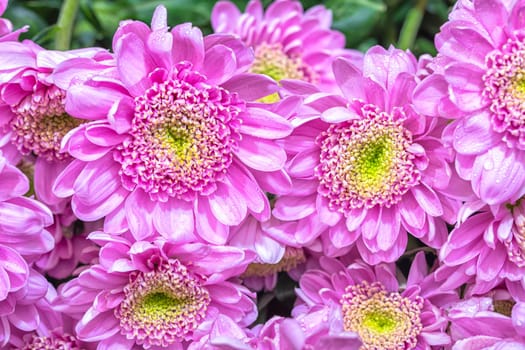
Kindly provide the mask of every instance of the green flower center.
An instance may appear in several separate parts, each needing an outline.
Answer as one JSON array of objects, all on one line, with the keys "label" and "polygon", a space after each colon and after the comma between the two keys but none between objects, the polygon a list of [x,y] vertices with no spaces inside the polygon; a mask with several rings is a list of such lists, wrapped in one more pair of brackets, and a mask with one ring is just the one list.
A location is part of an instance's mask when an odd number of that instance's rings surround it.
[{"label": "green flower center", "polygon": [[321,150],[319,165],[313,171],[320,181],[319,192],[329,199],[329,209],[343,213],[362,207],[371,208],[376,205],[391,206],[400,201],[403,195],[419,182],[421,176],[413,161],[415,155],[410,152],[412,137],[411,132],[402,125],[406,117],[401,109],[394,110],[391,114],[380,112],[376,106],[370,105],[364,105],[361,112],[362,118],[332,125],[325,131],[320,134],[316,141]]},{"label": "green flower center", "polygon": [[398,293],[386,291],[385,287],[380,282],[369,283],[364,280],[361,284],[348,286],[341,300],[344,330],[358,333],[363,343],[361,350],[374,350],[378,349],[391,350],[406,350],[415,348],[417,344],[417,338],[423,328],[420,317],[423,306],[423,299],[417,296],[410,299],[402,296]]},{"label": "green flower center", "polygon": [[180,298],[171,294],[170,292],[160,291],[156,291],[146,295],[141,302],[137,304],[136,312],[139,315],[159,320],[169,318],[170,315],[174,313],[180,312],[189,300],[184,298]]},{"label": "green flower center", "polygon": [[184,163],[196,156],[197,150],[193,142],[192,132],[183,126],[169,126],[165,128],[166,135],[164,139],[169,146],[175,154],[178,161]]},{"label": "green flower center", "polygon": [[350,149],[348,150],[352,155],[350,163],[353,163],[353,169],[349,174],[349,178],[353,178],[353,180],[356,184],[360,184],[359,188],[364,196],[369,196],[374,193],[381,191],[386,184],[386,180],[392,177],[391,174],[395,157],[395,143],[389,135],[382,135],[374,139],[372,139],[361,145],[355,150]]},{"label": "green flower center", "polygon": [[304,80],[305,76],[302,66],[302,63],[300,59],[291,57],[284,53],[280,44],[276,44],[270,45],[266,44],[262,44],[255,48],[255,59],[250,70],[252,73],[263,74],[268,76],[278,82],[283,79],[295,79]]},{"label": "green flower center", "polygon": [[168,263],[164,261],[156,270],[145,273],[134,272],[130,276],[130,283],[124,288],[125,298],[115,311],[115,315],[120,322],[121,332],[130,339],[134,339],[140,345],[144,344],[146,349],[152,346],[166,347],[172,344],[186,340],[191,333],[197,328],[205,317],[210,300],[209,292],[201,285],[204,281],[201,277],[194,275],[176,259]]},{"label": "green flower center", "polygon": [[396,326],[395,314],[387,312],[380,310],[375,310],[364,314],[363,321],[363,326],[367,328],[371,331],[375,333],[380,334],[390,333],[395,330]]}]

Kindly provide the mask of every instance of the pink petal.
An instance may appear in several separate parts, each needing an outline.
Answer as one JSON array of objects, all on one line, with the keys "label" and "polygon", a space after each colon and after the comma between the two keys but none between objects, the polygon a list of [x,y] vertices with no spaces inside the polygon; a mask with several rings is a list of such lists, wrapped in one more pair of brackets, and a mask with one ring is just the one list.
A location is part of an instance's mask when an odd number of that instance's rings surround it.
[{"label": "pink petal", "polygon": [[157,202],[153,214],[153,223],[158,232],[169,240],[176,242],[184,242],[191,241],[194,237],[193,233],[194,229],[194,221],[193,204],[182,200],[171,199],[166,202]]},{"label": "pink petal", "polygon": [[153,205],[148,195],[138,188],[129,194],[125,202],[125,208],[127,221],[131,232],[136,239],[140,240],[153,234],[153,225],[152,221]]},{"label": "pink petal", "polygon": [[274,80],[266,76],[257,74],[247,73],[242,74],[237,74],[221,85],[222,87],[229,91],[238,93],[240,98],[246,101],[255,101],[278,91],[278,86]]},{"label": "pink petal", "polygon": [[231,78],[237,69],[236,57],[233,51],[229,48],[223,45],[215,45],[206,51],[206,55],[203,64],[202,73],[206,75],[207,81],[211,84],[219,85]]},{"label": "pink petal", "polygon": [[525,180],[525,162],[524,155],[502,146],[491,148],[486,154],[477,157],[474,163],[472,185],[475,192],[485,201],[489,204],[498,204],[508,200],[519,194],[523,187]]},{"label": "pink petal", "polygon": [[76,327],[76,332],[80,340],[94,342],[106,339],[117,333],[120,329],[119,322],[115,316],[113,310],[110,310],[102,313],[96,312],[92,306],[84,315]]},{"label": "pink petal", "polygon": [[246,165],[254,169],[267,172],[280,170],[283,167],[287,157],[285,151],[273,141],[261,139],[244,134],[242,139],[239,143],[239,148],[234,154]]},{"label": "pink petal", "polygon": [[276,202],[273,210],[273,214],[276,218],[287,221],[301,219],[315,212],[315,200],[316,194],[304,197],[285,196],[278,198]]},{"label": "pink petal", "polygon": [[232,226],[237,225],[246,217],[247,211],[247,207],[246,202],[241,194],[233,187],[222,182],[218,182],[216,191],[207,197],[211,211],[218,221],[225,225]]},{"label": "pink petal", "polygon": [[458,123],[454,131],[454,135],[453,144],[456,151],[462,154],[469,155],[481,154],[497,144],[502,139],[498,135],[491,130],[490,116],[488,112],[481,112],[462,120],[464,121]]},{"label": "pink petal", "polygon": [[141,96],[151,83],[147,77],[149,73],[153,71],[156,66],[154,60],[146,49],[145,42],[136,34],[131,32],[120,37],[116,44],[115,51],[119,76],[121,80],[133,96]]},{"label": "pink petal", "polygon": [[435,217],[443,215],[443,208],[439,199],[435,192],[430,188],[423,183],[419,185],[412,188],[411,191],[414,197],[421,207],[430,215]]},{"label": "pink petal", "polygon": [[261,108],[248,108],[249,115],[243,120],[240,130],[243,134],[246,134],[267,139],[274,139],[286,137],[292,132],[293,128],[291,124],[285,119],[279,115]]},{"label": "pink petal", "polygon": [[197,200],[195,211],[195,218],[196,230],[199,236],[208,242],[220,245],[226,243],[229,235],[229,226],[223,224],[219,222],[211,211],[210,206],[206,197],[202,197]]},{"label": "pink petal", "polygon": [[237,21],[238,18],[241,14],[238,8],[232,3],[228,1],[218,1],[214,6],[211,15],[211,25],[215,32],[219,33],[223,32],[230,33],[234,32]]},{"label": "pink petal", "polygon": [[191,62],[196,69],[200,69],[204,59],[204,45],[202,33],[200,29],[191,25],[191,23],[184,23],[176,26],[172,29],[173,39],[173,44],[172,55],[174,63],[185,61]]},{"label": "pink petal", "polygon": [[14,312],[7,317],[12,324],[17,328],[23,331],[29,332],[30,331],[36,330],[40,322],[40,318],[37,310],[34,305],[25,305],[17,304]]}]

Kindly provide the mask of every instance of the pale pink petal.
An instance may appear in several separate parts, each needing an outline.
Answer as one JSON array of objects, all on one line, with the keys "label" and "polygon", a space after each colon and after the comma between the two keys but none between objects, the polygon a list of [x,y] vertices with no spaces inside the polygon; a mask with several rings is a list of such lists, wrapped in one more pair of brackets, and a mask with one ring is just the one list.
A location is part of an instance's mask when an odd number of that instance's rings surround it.
[{"label": "pale pink petal", "polygon": [[208,201],[211,211],[217,220],[223,224],[231,226],[237,225],[246,217],[247,211],[247,204],[243,197],[233,186],[220,182],[217,185],[217,190],[208,196]]}]

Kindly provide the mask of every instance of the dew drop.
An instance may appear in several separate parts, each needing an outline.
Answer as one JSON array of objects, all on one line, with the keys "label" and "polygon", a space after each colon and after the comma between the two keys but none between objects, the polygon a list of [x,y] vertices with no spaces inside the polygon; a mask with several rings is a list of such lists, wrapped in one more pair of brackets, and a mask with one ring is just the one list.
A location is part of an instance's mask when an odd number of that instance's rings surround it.
[{"label": "dew drop", "polygon": [[485,162],[483,166],[484,169],[488,171],[493,169],[494,168],[494,164],[492,160],[489,160],[485,161]]}]

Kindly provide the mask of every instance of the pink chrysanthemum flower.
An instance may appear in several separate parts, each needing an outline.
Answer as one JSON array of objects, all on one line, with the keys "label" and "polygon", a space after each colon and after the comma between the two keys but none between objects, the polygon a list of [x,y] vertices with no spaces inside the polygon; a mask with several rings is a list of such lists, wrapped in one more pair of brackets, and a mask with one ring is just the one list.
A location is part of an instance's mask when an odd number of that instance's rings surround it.
[{"label": "pink chrysanthemum flower", "polygon": [[[36,197],[47,205],[55,212],[60,213],[69,201],[54,196],[51,190],[52,185],[57,176],[71,161],[70,155],[59,152],[64,134],[86,121],[72,117],[66,113],[64,108],[65,90],[72,79],[76,79],[76,73],[87,65],[97,66],[97,61],[110,60],[111,56],[106,50],[94,48],[62,52],[45,50],[31,41],[22,42],[0,42],[0,99],[6,104],[0,107],[0,149],[11,149],[15,146],[18,151],[18,156],[11,160],[15,165],[23,155],[28,155],[27,160],[34,162],[34,188]],[[80,67],[70,72],[64,72],[59,68],[69,60]]]},{"label": "pink chrysanthemum flower", "polygon": [[343,34],[330,29],[332,22],[332,12],[321,5],[315,6],[304,12],[300,1],[276,1],[270,4],[264,13],[261,0],[252,0],[246,6],[245,13],[241,13],[237,7],[230,1],[218,1],[213,10],[211,16],[212,28],[218,33],[225,33],[234,34],[254,50],[255,59],[250,68],[250,72],[264,74],[278,81],[290,79],[299,80],[320,86],[322,90],[335,90],[336,86],[330,66],[335,57],[346,57],[358,63],[362,58],[362,54],[356,51],[345,49],[345,39]]},{"label": "pink chrysanthemum flower", "polygon": [[450,332],[453,343],[452,350],[500,350],[511,349],[520,350],[525,349],[525,303],[517,302],[504,290],[494,290],[488,295],[480,297],[470,297],[453,305],[448,311],[448,318],[450,322]]},{"label": "pink chrysanthemum flower", "polygon": [[282,117],[263,108],[263,104],[249,102],[274,92],[277,87],[269,78],[244,72],[252,59],[251,52],[231,36],[216,34],[204,38],[199,29],[187,24],[178,25],[169,32],[166,22],[166,9],[159,5],[153,17],[151,29],[141,22],[124,22],[114,36],[114,49],[119,80],[101,76],[69,89],[65,108],[80,119],[87,115],[98,120],[83,125],[68,134],[62,148],[77,159],[61,174],[55,186],[55,193],[64,196],[72,195],[73,210],[80,219],[90,221],[106,216],[105,231],[120,232],[129,227],[137,240],[156,231],[172,240],[194,240],[194,230],[204,240],[219,244],[227,240],[230,226],[238,225],[249,212],[260,220],[269,218],[270,205],[258,183],[279,182],[287,178],[282,169],[287,155],[273,140],[290,134],[292,126]]},{"label": "pink chrysanthemum flower", "polygon": [[440,135],[444,123],[436,118],[428,118],[415,112],[412,106],[411,94],[416,84],[417,61],[412,54],[391,47],[388,51],[376,45],[365,54],[363,72],[344,59],[337,59],[334,64],[335,77],[345,97],[320,93],[310,94],[305,101],[305,109],[293,121],[297,126],[291,136],[283,141],[290,158],[286,167],[294,182],[293,191],[277,199],[273,213],[280,220],[299,220],[293,233],[298,243],[307,244],[320,235],[325,244],[325,255],[342,255],[355,243],[364,260],[373,264],[383,261],[393,262],[404,252],[407,241],[407,231],[433,247],[440,247],[446,239],[447,231],[444,219],[453,223],[459,203],[442,194],[449,184],[451,175],[448,150],[441,144]]},{"label": "pink chrysanthemum flower", "polygon": [[423,253],[419,253],[414,260],[405,286],[401,287],[397,279],[394,265],[380,264],[372,268],[364,263],[358,262],[345,266],[342,262],[332,258],[322,257],[319,262],[321,268],[307,271],[300,280],[297,292],[299,300],[292,313],[306,333],[307,342],[315,342],[326,337],[338,339],[344,345],[344,336],[348,333],[357,333],[363,344],[360,350],[375,349],[395,350],[400,349],[437,349],[451,342],[446,332],[447,322],[439,308],[457,297],[454,292],[440,290],[431,275],[427,277],[427,264]]},{"label": "pink chrysanthemum flower", "polygon": [[458,286],[464,283],[475,283],[476,293],[485,293],[505,280],[519,282],[525,277],[525,204],[522,199],[517,202],[504,206],[497,206],[492,210],[481,201],[466,204],[460,213],[461,218],[459,223],[452,231],[440,252],[440,259],[444,266],[437,275],[439,279],[447,280],[449,284],[454,279],[454,284]]},{"label": "pink chrysanthemum flower", "polygon": [[91,239],[102,245],[98,264],[86,269],[76,278],[64,285],[59,291],[61,296],[59,309],[80,320],[76,326],[76,333],[81,341],[99,342],[100,346],[132,349],[136,344],[145,347],[169,347],[173,349],[185,349],[191,341],[199,341],[219,314],[229,317],[243,327],[254,321],[257,312],[253,301],[254,295],[245,288],[228,278],[241,274],[253,256],[247,255],[240,249],[221,246],[211,246],[198,243],[182,245],[173,245],[161,241],[154,243],[140,241],[132,244],[123,237],[112,236],[99,232],[90,234]]},{"label": "pink chrysanthemum flower", "polygon": [[418,109],[429,114],[457,119],[447,128],[447,133],[452,141],[452,146],[457,153],[456,166],[461,177],[471,182],[472,189],[482,200],[491,205],[515,201],[525,194],[525,122],[522,116],[525,112],[524,95],[523,60],[525,56],[525,29],[522,18],[525,4],[519,1],[478,0],[474,1],[459,1],[435,40],[438,53],[436,63],[438,71],[424,80],[415,95]]}]

